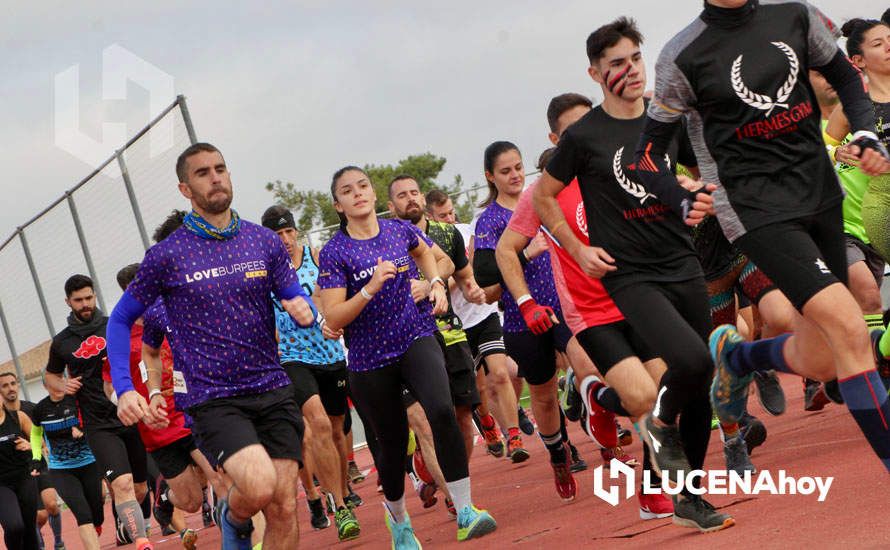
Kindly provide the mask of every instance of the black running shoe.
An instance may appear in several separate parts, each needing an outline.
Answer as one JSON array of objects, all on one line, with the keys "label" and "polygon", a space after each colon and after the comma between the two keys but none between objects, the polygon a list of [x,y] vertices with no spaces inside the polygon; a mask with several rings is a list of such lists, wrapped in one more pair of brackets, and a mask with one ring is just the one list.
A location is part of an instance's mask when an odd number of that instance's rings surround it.
[{"label": "black running shoe", "polygon": [[174,507],[168,496],[168,492],[169,488],[164,478],[159,478],[156,487],[155,495],[156,499],[153,508],[153,514],[159,525],[163,528],[171,524]]},{"label": "black running shoe", "polygon": [[519,427],[522,432],[529,436],[533,435],[535,431],[535,426],[528,417],[524,409],[520,406],[518,409],[518,417]]},{"label": "black running shoe", "polygon": [[767,437],[767,430],[765,426],[760,420],[746,412],[739,421],[740,434],[746,445],[749,457],[754,448],[758,447],[764,443]]},{"label": "black running shoe", "polygon": [[579,451],[573,444],[569,443],[568,444],[570,451],[571,464],[570,465],[570,470],[572,473],[576,473],[587,470],[588,466],[585,460],[581,457]]},{"label": "black running shoe", "polygon": [[824,383],[824,390],[827,396],[830,400],[836,404],[844,404],[844,400],[839,388],[839,385],[837,379]]},{"label": "black running shoe", "polygon": [[718,531],[733,526],[735,522],[731,516],[717,512],[713,506],[698,495],[683,496],[686,498],[673,497],[674,510],[673,523],[679,526],[695,528],[704,533]]},{"label": "black running shoe", "polygon": [[786,402],[785,395],[774,370],[755,372],[754,379],[755,384],[758,390],[758,395],[761,406],[769,413],[775,417],[785,412],[786,406]]},{"label": "black running shoe", "polygon": [[310,520],[312,527],[316,530],[324,529],[330,526],[330,520],[326,514],[325,507],[320,497],[314,500],[307,500],[307,501],[311,516],[311,520]]},{"label": "black running shoe", "polygon": [[344,498],[344,502],[351,510],[362,505],[363,501],[359,495],[353,491],[351,487],[349,487],[349,492]]},{"label": "black running shoe", "polygon": [[669,481],[678,482],[677,471],[690,472],[691,468],[683,448],[679,432],[676,426],[670,426],[660,427],[655,424],[652,414],[646,416],[643,425],[642,436],[650,451],[654,469],[660,474],[666,474]]},{"label": "black running shoe", "polygon": [[815,380],[804,378],[804,388],[805,396],[804,407],[805,411],[821,411],[825,406],[830,401],[825,392],[821,383]]},{"label": "black running shoe", "polygon": [[567,419],[574,422],[580,419],[584,404],[582,399],[575,386],[574,381],[575,377],[573,372],[570,368],[566,376],[565,387],[563,394],[563,409]]}]

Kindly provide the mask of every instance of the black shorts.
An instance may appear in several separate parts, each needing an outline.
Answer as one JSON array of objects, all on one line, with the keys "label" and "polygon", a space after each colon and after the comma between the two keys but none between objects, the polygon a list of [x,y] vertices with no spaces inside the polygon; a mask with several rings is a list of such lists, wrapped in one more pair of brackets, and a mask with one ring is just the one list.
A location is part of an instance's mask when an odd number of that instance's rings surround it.
[{"label": "black shorts", "polygon": [[125,474],[132,474],[134,484],[147,481],[147,472],[146,451],[137,426],[92,429],[87,428],[85,436],[103,476],[111,483],[118,477]]},{"label": "black shorts", "polygon": [[837,204],[826,211],[804,218],[773,223],[747,232],[736,240],[735,245],[764,273],[773,281],[799,311],[816,294],[833,283],[847,283],[847,264],[841,206]]},{"label": "black shorts", "polygon": [[175,478],[183,472],[189,466],[195,464],[190,453],[196,449],[194,438],[190,435],[187,435],[161,448],[151,451],[151,455],[164,478],[169,479]]},{"label": "black shorts", "polygon": [[[40,475],[37,479],[37,483],[39,492],[41,493],[45,490],[54,488],[54,485],[50,477],[48,468],[45,462],[43,462],[43,465],[40,471]],[[39,505],[40,509],[44,509],[43,508],[42,498]]]},{"label": "black shorts", "polygon": [[332,416],[343,416],[347,410],[347,370],[345,361],[341,361],[329,366],[321,367],[306,363],[293,361],[281,364],[285,371],[291,379],[295,398],[298,407],[302,408],[306,401],[314,395],[319,395],[321,401],[327,415]]},{"label": "black shorts", "polygon": [[588,327],[575,335],[578,342],[603,376],[615,365],[624,359],[635,356],[639,358],[642,363],[658,357],[646,344],[644,339],[636,332],[626,320],[615,322],[598,326]]},{"label": "black shorts", "polygon": [[876,283],[880,287],[883,280],[885,269],[885,261],[871,245],[865,243],[855,236],[845,233],[845,239],[847,263],[848,267],[853,265],[861,261],[864,262],[875,279]]},{"label": "black shorts", "polygon": [[565,352],[572,335],[561,314],[557,314],[560,322],[542,335],[536,335],[529,330],[515,333],[504,333],[504,337],[507,353],[518,365],[518,373],[531,385],[541,385],[549,381],[556,372],[556,351]]},{"label": "black shorts", "polygon": [[213,399],[191,408],[187,411],[193,420],[192,431],[203,452],[213,457],[215,463],[224,467],[226,460],[241,449],[254,444],[261,444],[271,458],[301,460],[302,452],[302,440],[304,429],[302,417],[294,399],[292,389],[290,385],[261,394]]},{"label": "black shorts", "polygon": [[[504,335],[499,314],[495,312],[476,325],[464,329],[472,356],[476,367],[484,366],[484,358],[489,355],[498,354],[506,354],[506,350],[503,335]],[[487,366],[485,371],[487,374]]]}]

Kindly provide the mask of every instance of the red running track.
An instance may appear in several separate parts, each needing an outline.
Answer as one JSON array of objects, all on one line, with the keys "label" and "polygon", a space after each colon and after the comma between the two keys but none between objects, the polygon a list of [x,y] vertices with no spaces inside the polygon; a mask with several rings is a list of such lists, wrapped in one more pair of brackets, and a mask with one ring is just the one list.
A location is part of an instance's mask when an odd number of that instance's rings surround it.
[{"label": "red running track", "polygon": [[[527,463],[513,467],[508,460],[489,457],[481,445],[477,446],[471,462],[474,502],[490,510],[500,526],[495,533],[475,541],[457,544],[455,523],[449,519],[442,502],[425,511],[411,488],[407,494],[409,511],[418,536],[427,548],[462,548],[541,547],[558,543],[572,547],[677,548],[701,545],[713,549],[812,547],[890,548],[890,533],[886,533],[885,507],[890,488],[887,473],[871,451],[845,407],[829,404],[822,412],[804,413],[800,378],[780,376],[788,399],[788,411],[781,417],[771,417],[762,410],[753,395],[749,409],[766,423],[769,433],[766,444],[754,451],[752,459],[759,469],[786,470],[790,476],[835,476],[826,501],[820,504],[815,495],[714,496],[710,502],[735,518],[737,526],[710,535],[672,525],[671,520],[639,521],[637,500],[629,500],[614,508],[592,495],[592,469],[602,463],[598,451],[575,423],[569,433],[591,467],[578,475],[579,495],[574,503],[562,504],[555,492],[545,450],[538,438],[525,438],[533,457]],[[301,548],[389,548],[389,536],[383,522],[383,511],[373,476],[355,487],[366,503],[356,511],[363,530],[359,540],[338,544],[335,528],[312,531],[304,501],[299,508]],[[705,468],[724,469],[724,462],[717,431],[713,432]],[[200,531],[198,549],[219,549],[219,534],[214,527]],[[80,548],[71,514],[64,512],[65,538],[69,549]],[[181,548],[178,541],[153,536],[157,550]],[[115,548],[110,527],[102,538],[102,549]],[[356,456],[361,467],[370,468],[370,457],[365,450]],[[627,450],[642,460],[641,447],[637,437]],[[188,518],[191,527],[201,527],[200,514]],[[44,527],[47,542],[52,539],[48,528]],[[110,511],[105,527],[112,526]]]}]

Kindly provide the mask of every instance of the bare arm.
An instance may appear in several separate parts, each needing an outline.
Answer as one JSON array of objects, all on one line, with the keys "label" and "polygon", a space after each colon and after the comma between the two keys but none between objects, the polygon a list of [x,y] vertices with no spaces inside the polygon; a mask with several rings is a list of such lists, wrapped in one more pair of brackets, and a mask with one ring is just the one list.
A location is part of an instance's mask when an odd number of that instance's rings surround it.
[{"label": "bare arm", "polygon": [[146,384],[150,394],[153,389],[161,390],[163,366],[160,355],[160,350],[143,343],[142,346],[142,360],[145,363],[148,379]]},{"label": "bare arm", "polygon": [[500,237],[495,253],[497,264],[504,282],[512,295],[516,298],[530,293],[529,292],[522,268],[517,254],[527,246],[530,240],[517,232],[507,228]]},{"label": "bare arm", "polygon": [[336,331],[342,329],[348,325],[358,316],[373,296],[382,289],[385,282],[395,277],[396,273],[396,267],[391,261],[384,261],[379,256],[374,273],[363,289],[371,298],[369,299],[360,292],[346,300],[346,287],[323,289],[319,291],[326,322],[325,323],[331,330]]}]

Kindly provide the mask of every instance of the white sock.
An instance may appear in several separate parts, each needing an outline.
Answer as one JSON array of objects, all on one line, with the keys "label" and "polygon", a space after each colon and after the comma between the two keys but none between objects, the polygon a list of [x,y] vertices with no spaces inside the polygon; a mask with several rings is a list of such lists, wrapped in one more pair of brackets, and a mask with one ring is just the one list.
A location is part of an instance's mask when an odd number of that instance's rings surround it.
[{"label": "white sock", "polygon": [[388,510],[392,518],[398,523],[404,523],[406,516],[406,510],[404,494],[398,501],[391,501],[387,499],[384,504]]},{"label": "white sock", "polygon": [[472,506],[471,494],[470,477],[465,478],[451,482],[446,482],[447,487],[453,501],[456,510],[458,511],[462,510],[465,506]]}]

